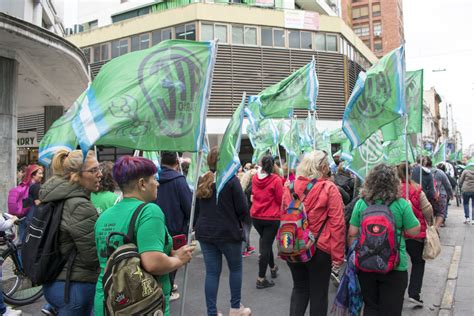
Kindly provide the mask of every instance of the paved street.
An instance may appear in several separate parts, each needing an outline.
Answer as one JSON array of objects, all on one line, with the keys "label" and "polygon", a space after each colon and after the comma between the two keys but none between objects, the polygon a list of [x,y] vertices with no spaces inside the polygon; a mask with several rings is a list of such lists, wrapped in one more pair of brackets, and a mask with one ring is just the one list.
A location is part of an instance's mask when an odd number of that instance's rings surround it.
[{"label": "paved street", "polygon": [[[426,303],[424,308],[413,309],[406,300],[403,315],[437,315],[445,287],[448,272],[455,245],[462,245],[462,255],[455,298],[454,311],[453,315],[472,315],[472,294],[474,287],[472,282],[474,257],[474,249],[469,242],[474,236],[474,226],[462,224],[463,212],[461,207],[451,206],[447,225],[441,232],[443,248],[441,255],[435,260],[427,263],[426,268],[422,297]],[[270,289],[260,290],[255,289],[255,281],[257,273],[257,256],[255,253],[252,257],[244,259],[244,277],[242,295],[242,303],[252,308],[253,315],[265,315],[278,316],[288,315],[289,301],[292,284],[290,273],[285,263],[279,260],[280,273],[276,281],[276,286]],[[205,273],[202,255],[198,253],[189,268],[189,284],[186,301],[186,315],[205,315],[204,282]],[[225,313],[229,307],[228,270],[224,265],[222,274],[218,300],[219,309]],[[45,300],[41,300],[31,305],[23,307],[24,315],[40,315],[40,308]],[[172,316],[179,316],[180,301],[171,303]],[[329,305],[331,306],[337,289],[331,283],[329,297]],[[258,245],[256,232],[252,230],[253,245]],[[182,285],[183,272],[178,272],[178,285]]]}]

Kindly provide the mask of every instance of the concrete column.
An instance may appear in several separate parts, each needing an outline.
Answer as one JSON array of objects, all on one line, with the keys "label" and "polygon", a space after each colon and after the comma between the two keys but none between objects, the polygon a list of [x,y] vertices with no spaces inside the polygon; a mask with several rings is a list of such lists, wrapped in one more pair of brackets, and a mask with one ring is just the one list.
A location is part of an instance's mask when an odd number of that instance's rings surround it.
[{"label": "concrete column", "polygon": [[42,5],[40,0],[34,0],[33,3],[33,24],[38,25],[36,26],[42,27]]},{"label": "concrete column", "polygon": [[45,134],[54,122],[56,120],[62,116],[64,112],[64,107],[62,106],[45,106],[44,109],[44,128]]},{"label": "concrete column", "polygon": [[0,212],[7,212],[7,198],[8,192],[16,183],[16,169],[17,159],[16,155],[17,127],[16,101],[17,93],[18,64],[14,59],[5,58],[0,56],[0,149]]}]

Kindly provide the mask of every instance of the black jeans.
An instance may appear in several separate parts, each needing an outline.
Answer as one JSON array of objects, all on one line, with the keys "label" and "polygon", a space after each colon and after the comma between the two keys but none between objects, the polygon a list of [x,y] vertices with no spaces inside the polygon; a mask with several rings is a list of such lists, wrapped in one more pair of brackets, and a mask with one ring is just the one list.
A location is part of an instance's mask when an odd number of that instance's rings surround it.
[{"label": "black jeans", "polygon": [[273,248],[272,250],[274,240],[276,236],[279,226],[279,220],[266,220],[252,219],[255,228],[260,236],[260,240],[259,244],[260,246],[259,271],[258,276],[265,279],[267,266],[273,269],[275,265],[274,261]]},{"label": "black jeans", "polygon": [[305,263],[288,263],[294,283],[291,297],[290,310],[290,316],[304,316],[309,301],[310,304],[310,316],[323,315],[327,315],[328,303],[328,292],[331,270],[331,257],[327,253],[317,249],[315,254],[311,260]]},{"label": "black jeans", "polygon": [[406,271],[399,271],[393,270],[386,274],[359,272],[358,275],[364,302],[364,316],[400,316],[403,308],[404,295],[408,281],[408,275]]},{"label": "black jeans", "polygon": [[425,261],[422,257],[423,253],[424,243],[413,239],[406,239],[406,249],[408,254],[409,254],[412,265],[412,269],[410,275],[408,290],[409,297],[420,299],[420,295],[422,286],[425,267]]}]

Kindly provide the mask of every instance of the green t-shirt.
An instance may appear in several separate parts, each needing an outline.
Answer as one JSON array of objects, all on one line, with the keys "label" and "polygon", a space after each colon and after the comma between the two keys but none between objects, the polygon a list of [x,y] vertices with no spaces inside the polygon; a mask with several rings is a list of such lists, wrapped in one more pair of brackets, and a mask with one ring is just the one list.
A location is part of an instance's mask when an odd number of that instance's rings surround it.
[{"label": "green t-shirt", "polygon": [[94,206],[97,210],[100,216],[103,212],[114,205],[118,198],[118,195],[113,192],[107,191],[102,191],[104,192],[92,193],[90,194],[91,201]]},{"label": "green t-shirt", "polygon": [[[133,198],[124,198],[124,199],[103,213],[98,219],[95,225],[95,239],[101,271],[97,282],[94,305],[94,316],[104,315],[103,307],[104,293],[103,294],[102,280],[107,260],[106,253],[106,245],[105,241],[110,232],[118,232],[127,233],[129,224],[133,213],[139,205],[144,202]],[[165,217],[158,205],[150,203],[142,209],[137,219],[135,228],[136,242],[139,253],[150,251],[158,251],[170,255],[172,246],[171,242],[165,243],[167,233],[169,242],[172,240],[168,233],[165,224]],[[169,296],[171,292],[171,286],[168,274],[159,277],[166,297],[166,307],[165,316],[169,316]]]},{"label": "green t-shirt", "polygon": [[[413,212],[409,203],[404,199],[400,198],[390,204],[389,208],[394,216],[396,222],[397,230],[397,238],[399,238],[402,233],[402,227],[404,231],[405,230],[413,228],[420,224],[418,220],[415,216]],[[350,220],[350,224],[359,228],[361,224],[361,216],[363,212],[368,206],[362,198],[356,204]],[[400,246],[400,264],[393,270],[402,271],[406,271],[408,267],[407,261],[406,246],[405,239],[402,234]],[[381,204],[381,201],[377,203]]]}]

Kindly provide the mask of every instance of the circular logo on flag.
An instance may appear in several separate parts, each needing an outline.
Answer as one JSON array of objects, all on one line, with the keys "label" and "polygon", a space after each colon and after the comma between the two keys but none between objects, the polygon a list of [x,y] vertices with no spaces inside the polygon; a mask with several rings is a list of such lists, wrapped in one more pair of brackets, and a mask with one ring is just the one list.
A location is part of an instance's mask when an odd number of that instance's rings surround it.
[{"label": "circular logo on flag", "polygon": [[383,151],[382,138],[378,132],[366,140],[365,143],[358,147],[359,153],[362,160],[366,163],[372,165],[382,162],[383,158]]},{"label": "circular logo on flag", "polygon": [[148,105],[156,119],[156,121],[161,132],[170,137],[180,137],[187,134],[197,127],[193,113],[198,109],[200,109],[202,100],[205,96],[204,85],[208,65],[196,57],[197,53],[189,50],[183,47],[170,46],[155,50],[145,57],[141,63],[138,70],[138,82]]},{"label": "circular logo on flag", "polygon": [[384,112],[385,108],[385,104],[390,98],[392,93],[391,89],[391,85],[389,77],[384,71],[368,76],[365,82],[364,89],[359,99],[356,103],[356,110],[359,116],[362,116],[369,119],[373,119],[378,117]]}]

